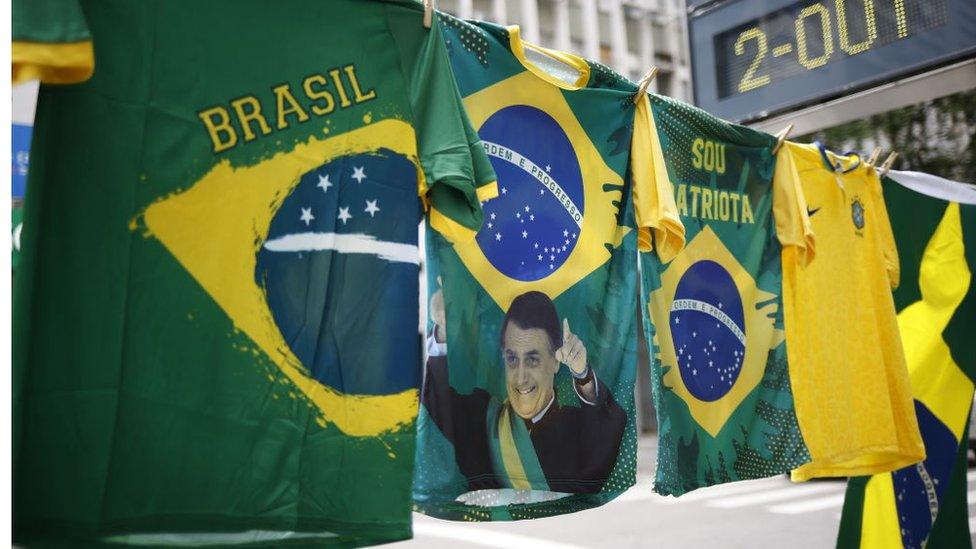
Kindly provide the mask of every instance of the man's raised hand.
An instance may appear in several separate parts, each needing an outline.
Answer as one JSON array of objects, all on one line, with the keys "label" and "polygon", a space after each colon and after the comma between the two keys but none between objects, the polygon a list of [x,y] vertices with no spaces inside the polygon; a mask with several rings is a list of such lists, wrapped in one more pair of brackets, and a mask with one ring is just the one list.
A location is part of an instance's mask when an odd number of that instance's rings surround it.
[{"label": "man's raised hand", "polygon": [[587,362],[586,349],[581,340],[569,330],[568,318],[563,320],[563,338],[562,345],[555,353],[556,359],[562,363],[567,365],[576,376],[581,376],[585,375],[587,368]]},{"label": "man's raised hand", "polygon": [[434,324],[434,331],[435,341],[443,344],[446,340],[446,318],[441,277],[437,276],[437,290],[432,293],[430,299],[430,316]]}]

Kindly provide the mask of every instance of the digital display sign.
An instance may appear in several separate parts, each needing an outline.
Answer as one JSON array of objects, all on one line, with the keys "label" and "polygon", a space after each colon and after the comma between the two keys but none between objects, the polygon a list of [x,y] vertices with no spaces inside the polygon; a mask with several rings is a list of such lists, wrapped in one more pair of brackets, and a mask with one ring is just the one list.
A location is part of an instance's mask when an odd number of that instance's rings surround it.
[{"label": "digital display sign", "polygon": [[769,1],[742,0],[715,3],[693,11],[689,17],[696,104],[721,117],[739,121],[746,121],[861,89],[882,81],[957,59],[976,54],[976,0],[831,0]]}]

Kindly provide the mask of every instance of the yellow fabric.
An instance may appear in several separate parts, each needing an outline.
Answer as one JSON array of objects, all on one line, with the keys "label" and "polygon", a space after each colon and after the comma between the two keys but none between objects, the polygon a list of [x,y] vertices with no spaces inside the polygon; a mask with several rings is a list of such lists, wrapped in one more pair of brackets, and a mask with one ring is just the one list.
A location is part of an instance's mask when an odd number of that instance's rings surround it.
[{"label": "yellow fabric", "polygon": [[[413,127],[402,120],[388,119],[330,138],[311,137],[286,152],[280,152],[254,165],[236,166],[225,159],[183,190],[152,203],[132,221],[130,228],[156,240],[168,250],[227,314],[235,328],[249,337],[255,347],[240,350],[266,355],[297,389],[294,399],[302,395],[318,410],[317,422],[324,427],[330,423],[349,436],[374,437],[401,430],[416,419],[419,391],[414,387],[393,395],[361,395],[341,393],[315,380],[292,351],[274,320],[264,289],[254,278],[257,250],[266,239],[274,211],[300,180],[297,176],[333,159],[387,149],[416,160],[416,138]],[[236,192],[244,184],[249,192]]]},{"label": "yellow fabric", "polygon": [[885,269],[892,289],[898,288],[900,280],[900,265],[896,245],[885,205],[880,181],[874,169],[866,169],[874,181],[871,185],[875,199],[881,206],[877,209],[879,237],[884,260]]},{"label": "yellow fabric", "polygon": [[83,82],[92,76],[94,68],[94,58],[91,40],[73,43],[54,44],[14,41],[11,48],[12,72],[12,83],[16,84],[37,79],[46,84],[67,84]]},{"label": "yellow fabric", "polygon": [[506,405],[503,408],[499,423],[499,439],[503,464],[508,478],[511,483],[513,488],[518,489],[528,490],[532,488],[528,480],[517,449],[512,430],[510,412],[510,407]]},{"label": "yellow fabric", "polygon": [[571,108],[564,93],[531,71],[525,71],[468,95],[464,100],[465,109],[473,128],[481,128],[490,117],[501,110],[514,105],[527,105],[541,110],[552,118],[569,139],[579,165],[583,179],[583,201],[586,205],[578,240],[563,266],[541,280],[532,281],[512,279],[490,262],[479,244],[475,242],[456,244],[455,250],[465,266],[502,310],[507,310],[514,297],[529,291],[542,291],[554,299],[607,262],[612,254],[604,244],[609,244],[614,248],[620,244],[631,229],[617,225],[617,199],[603,189],[607,184],[624,189],[624,179],[607,165],[599,149],[592,142]]},{"label": "yellow fabric", "polygon": [[889,472],[872,477],[868,482],[866,487],[861,532],[861,548],[868,549],[878,549],[899,548],[903,546],[901,536],[892,477]]},{"label": "yellow fabric", "polygon": [[[474,242],[478,231],[466,227],[438,209],[432,203],[426,192],[421,189],[426,189],[426,179],[422,170],[418,170],[418,195],[425,211],[429,213],[430,226],[451,242],[461,244]],[[498,197],[498,190],[497,181],[493,181],[476,188],[476,194],[477,200],[482,203]]]},{"label": "yellow fabric", "polygon": [[474,241],[478,232],[460,224],[441,212],[435,207],[430,207],[429,213],[430,225],[433,228],[451,242],[456,243],[468,243]]},{"label": "yellow fabric", "polygon": [[974,387],[973,383],[954,361],[942,335],[953,314],[966,295],[972,282],[972,275],[967,264],[958,204],[953,203],[948,206],[940,224],[927,245],[920,268],[919,281],[922,299],[904,308],[898,315],[898,323],[904,347],[914,397],[919,400],[945,425],[950,429],[958,441],[963,439]]},{"label": "yellow fabric", "polygon": [[[957,440],[964,440],[974,387],[973,383],[954,361],[942,335],[953,314],[967,293],[973,278],[967,264],[958,204],[948,204],[942,220],[926,247],[920,267],[919,276],[921,299],[905,308],[898,314],[898,323],[904,346],[914,397],[925,405],[953,434]],[[873,476],[866,486],[860,548],[877,549],[902,546],[891,474]]]},{"label": "yellow fabric", "polygon": [[493,181],[489,183],[481,186],[476,189],[476,193],[477,197],[480,202],[485,202],[493,198],[497,198],[499,194],[498,189],[497,181]]},{"label": "yellow fabric", "polygon": [[638,246],[641,251],[648,252],[656,249],[661,262],[668,263],[685,247],[685,231],[674,200],[674,193],[667,171],[662,148],[660,143],[648,97],[645,93],[637,105],[631,148],[631,157],[633,198],[638,232]]},{"label": "yellow fabric", "polygon": [[794,247],[788,253],[795,261],[799,261],[801,266],[807,266],[815,257],[815,240],[811,222],[808,213],[807,206],[794,160],[789,148],[785,144],[777,155],[773,191],[773,207],[777,236],[784,250]]},{"label": "yellow fabric", "polygon": [[[790,155],[796,171],[777,169],[776,178],[797,178],[811,215],[810,219],[819,245],[817,260],[802,268],[792,260],[790,252],[783,255],[785,323],[790,375],[799,427],[812,457],[811,462],[793,471],[795,482],[816,477],[870,475],[894,470],[924,460],[925,452],[914,411],[911,388],[889,283],[896,274],[897,257],[878,178],[874,169],[863,165],[844,175],[827,168],[816,146],[787,143],[779,153]],[[846,168],[851,160],[840,159]]]},{"label": "yellow fabric", "polygon": [[[520,28],[516,25],[507,26],[511,50],[513,54],[526,69],[545,81],[562,89],[575,90],[584,87],[589,80],[590,74],[589,64],[583,59],[570,53],[545,48],[522,40],[520,36]],[[538,67],[527,59],[524,51],[525,47],[548,56],[574,68],[579,72],[579,76],[575,83],[570,84]]]}]

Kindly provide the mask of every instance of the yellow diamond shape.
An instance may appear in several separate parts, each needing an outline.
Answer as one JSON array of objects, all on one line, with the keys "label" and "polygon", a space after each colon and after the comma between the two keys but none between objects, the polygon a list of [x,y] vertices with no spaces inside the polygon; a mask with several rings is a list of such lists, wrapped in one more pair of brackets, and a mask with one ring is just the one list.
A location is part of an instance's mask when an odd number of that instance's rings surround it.
[{"label": "yellow diamond shape", "polygon": [[[775,329],[772,314],[775,310],[774,294],[760,290],[752,277],[739,263],[710,227],[706,226],[670,264],[661,277],[662,286],[651,294],[648,306],[656,327],[659,340],[662,366],[670,367],[664,378],[664,385],[669,387],[687,404],[693,419],[713,437],[717,435],[740,404],[759,384],[764,374],[769,352],[784,340],[783,331]],[[739,375],[732,387],[725,395],[714,401],[703,401],[694,396],[684,384],[679,369],[670,326],[670,315],[676,289],[681,278],[692,265],[703,260],[715,261],[732,276],[742,302],[744,317],[745,355]],[[758,303],[764,303],[760,309]]]},{"label": "yellow diamond shape", "polygon": [[158,239],[228,315],[236,327],[247,335],[310,401],[321,412],[320,423],[331,422],[349,436],[374,436],[409,425],[415,417],[418,403],[418,390],[409,389],[397,394],[376,396],[342,394],[315,381],[288,346],[274,320],[263,291],[254,280],[257,251],[266,239],[273,215],[304,174],[338,157],[389,149],[408,157],[417,165],[414,132],[409,124],[392,118],[324,140],[312,138],[255,165],[235,168],[227,161],[222,162],[184,191],[164,198],[148,207],[132,227],[145,226],[146,236]]},{"label": "yellow diamond shape", "polygon": [[[455,245],[455,249],[465,265],[502,310],[507,310],[514,297],[529,291],[541,291],[554,298],[603,265],[611,257],[605,243],[617,248],[630,229],[616,224],[617,207],[613,204],[621,202],[621,190],[604,191],[604,185],[612,185],[616,190],[623,187],[623,179],[607,165],[570,108],[560,90],[541,80],[531,72],[524,72],[470,95],[464,99],[465,108],[473,126],[478,129],[495,113],[507,107],[521,105],[536,107],[553,118],[568,138],[576,154],[582,175],[585,207],[578,241],[564,264],[547,277],[533,281],[522,281],[507,276],[492,265],[476,241]],[[506,182],[498,181],[500,187]]]}]

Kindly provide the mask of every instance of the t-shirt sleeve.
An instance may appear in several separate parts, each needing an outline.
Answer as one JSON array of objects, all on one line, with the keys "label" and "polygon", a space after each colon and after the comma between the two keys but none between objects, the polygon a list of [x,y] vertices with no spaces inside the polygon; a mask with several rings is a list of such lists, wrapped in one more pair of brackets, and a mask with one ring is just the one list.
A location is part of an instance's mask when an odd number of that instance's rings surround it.
[{"label": "t-shirt sleeve", "polygon": [[471,125],[465,110],[461,108],[461,113],[464,119],[464,125],[471,151],[473,165],[476,178],[475,183],[477,187],[476,192],[479,201],[483,203],[499,195],[496,175],[485,151],[483,143],[476,131]]},{"label": "t-shirt sleeve", "polygon": [[673,188],[666,167],[648,96],[645,94],[639,102],[636,109],[633,135],[631,143],[631,165],[633,196],[638,234],[638,247],[641,252],[656,251],[662,262],[669,262],[683,249],[685,242],[685,229],[681,221],[675,204]]},{"label": "t-shirt sleeve", "polygon": [[94,71],[94,58],[91,35],[78,0],[14,0],[12,4],[12,80],[14,84],[36,79],[49,84],[67,84],[81,82],[88,79]]},{"label": "t-shirt sleeve", "polygon": [[814,260],[815,252],[815,238],[806,203],[799,174],[791,150],[792,144],[785,141],[776,155],[776,164],[773,185],[773,209],[778,239],[783,247],[793,247],[795,256],[800,265],[805,266]]},{"label": "t-shirt sleeve", "polygon": [[465,242],[473,240],[482,223],[481,203],[497,196],[496,177],[476,131],[470,126],[450,65],[438,21],[437,16],[421,47],[409,77],[408,89],[418,138],[418,151],[424,179],[419,188],[419,192],[428,211],[431,226],[452,242]]},{"label": "t-shirt sleeve", "polygon": [[872,197],[878,218],[875,224],[878,228],[879,242],[891,288],[896,289],[900,282],[900,261],[883,194],[881,181],[874,170],[870,170],[869,176],[872,193]]}]

